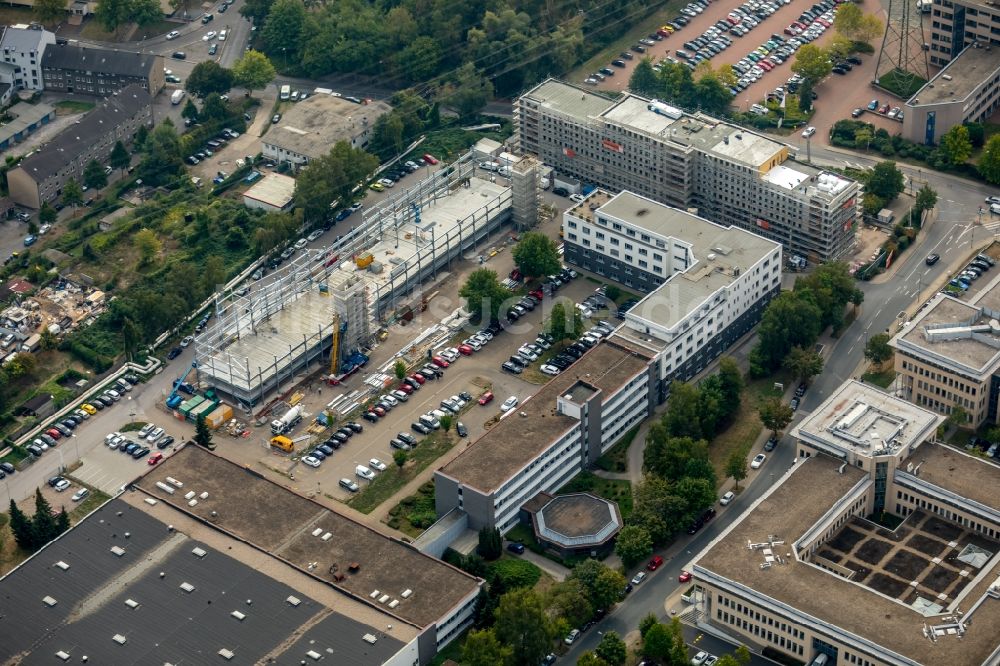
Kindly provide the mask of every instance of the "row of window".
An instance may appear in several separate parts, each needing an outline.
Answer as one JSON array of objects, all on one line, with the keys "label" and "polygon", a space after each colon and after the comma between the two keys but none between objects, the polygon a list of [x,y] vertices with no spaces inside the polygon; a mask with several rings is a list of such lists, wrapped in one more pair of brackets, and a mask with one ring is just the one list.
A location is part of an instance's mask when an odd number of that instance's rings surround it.
[{"label": "row of window", "polygon": [[774,633],[757,624],[753,623],[724,611],[720,607],[716,613],[719,620],[723,622],[740,628],[747,632],[776,645],[794,654],[801,655],[805,652],[802,644],[786,638],[782,635]]},{"label": "row of window", "polygon": [[973,396],[977,395],[977,386],[972,384],[968,384],[955,378],[952,373],[933,372],[922,365],[916,364],[904,359],[902,362],[903,369],[911,372],[918,376],[925,377],[947,386],[955,388],[959,391],[969,394]]},{"label": "row of window", "polygon": [[[964,515],[943,507],[936,503],[904,491],[897,491],[897,499],[911,504],[917,507],[931,512],[962,525],[967,528],[988,536],[993,539],[1000,538],[1000,529],[970,519]],[[897,513],[902,516],[912,512],[912,508],[897,503]]]}]

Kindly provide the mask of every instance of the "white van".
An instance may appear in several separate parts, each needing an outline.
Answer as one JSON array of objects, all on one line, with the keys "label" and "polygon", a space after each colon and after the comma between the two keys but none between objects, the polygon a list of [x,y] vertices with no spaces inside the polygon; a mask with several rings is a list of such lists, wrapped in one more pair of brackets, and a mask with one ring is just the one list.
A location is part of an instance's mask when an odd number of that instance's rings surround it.
[{"label": "white van", "polygon": [[362,465],[357,465],[355,472],[358,477],[368,480],[372,480],[376,477],[373,471],[367,467]]},{"label": "white van", "polygon": [[281,85],[279,99],[283,101],[290,99],[291,91],[290,85]]},{"label": "white van", "polygon": [[171,105],[179,105],[185,96],[185,91],[180,89],[173,91],[171,98]]},{"label": "white van", "polygon": [[497,172],[501,169],[501,165],[496,162],[488,161],[486,162],[480,162],[479,167],[485,170],[493,172]]}]

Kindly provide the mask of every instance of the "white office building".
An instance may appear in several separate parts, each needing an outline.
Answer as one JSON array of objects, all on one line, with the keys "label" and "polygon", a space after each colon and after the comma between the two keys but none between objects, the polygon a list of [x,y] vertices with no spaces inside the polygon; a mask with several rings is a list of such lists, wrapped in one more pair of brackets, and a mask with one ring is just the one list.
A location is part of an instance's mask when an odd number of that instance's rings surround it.
[{"label": "white office building", "polygon": [[0,38],[0,52],[2,52],[2,63],[0,63],[0,80],[10,84],[14,89],[43,90],[42,57],[47,46],[55,45],[55,34],[45,30],[39,25],[18,24],[3,28],[3,34]]}]

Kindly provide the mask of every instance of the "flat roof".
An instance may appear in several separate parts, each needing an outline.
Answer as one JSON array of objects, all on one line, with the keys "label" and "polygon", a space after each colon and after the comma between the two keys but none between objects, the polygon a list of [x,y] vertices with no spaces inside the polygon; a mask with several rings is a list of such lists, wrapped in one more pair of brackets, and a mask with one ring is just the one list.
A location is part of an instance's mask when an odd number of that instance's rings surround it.
[{"label": "flat roof", "polygon": [[615,503],[588,493],[576,493],[554,497],[537,512],[535,526],[537,531],[541,528],[544,538],[571,546],[579,547],[604,542],[618,532],[621,526],[621,519]]},{"label": "flat roof", "polygon": [[550,110],[585,121],[591,118],[599,116],[612,104],[613,100],[589,90],[554,79],[548,79],[521,96],[536,102],[541,106]]},{"label": "flat roof", "polygon": [[628,224],[661,236],[673,238],[690,246],[695,261],[686,271],[673,274],[659,287],[645,297],[627,313],[626,319],[635,318],[650,320],[669,328],[680,321],[705,300],[737,279],[739,271],[747,270],[771,253],[780,248],[780,244],[734,226],[726,227],[693,214],[652,200],[628,191],[623,191],[599,207],[597,211]]},{"label": "flat roof", "polygon": [[341,140],[351,141],[353,137],[361,135],[373,125],[377,118],[391,110],[389,105],[380,101],[371,101],[366,104],[359,105],[341,98],[323,94],[313,94],[305,100],[295,103],[284,115],[278,124],[272,125],[267,133],[261,139],[263,143],[273,145],[291,152],[313,158],[317,158],[328,154],[333,145]]},{"label": "flat roof", "polygon": [[296,181],[293,177],[273,172],[268,174],[243,193],[245,197],[256,200],[279,209],[283,209],[290,204],[294,197]]},{"label": "flat roof", "polygon": [[916,475],[924,481],[956,493],[964,497],[990,507],[1000,508],[1000,500],[996,491],[1000,486],[1000,465],[978,458],[944,445],[936,444],[928,444],[913,453],[908,460],[915,466],[920,465]]},{"label": "flat roof", "polygon": [[[978,48],[970,45],[955,57],[907,101],[907,106],[921,106],[937,104],[951,101],[958,102],[966,99],[1000,72],[1000,59],[994,49]],[[991,13],[997,13],[997,7],[991,7]]]},{"label": "flat roof", "polygon": [[824,402],[805,417],[792,431],[793,436],[807,443],[824,445],[866,457],[887,449],[897,452],[920,445],[933,436],[939,423],[943,420],[942,416],[862,382],[850,380],[840,385]]},{"label": "flat roof", "polygon": [[579,425],[579,420],[556,412],[556,399],[579,380],[584,380],[604,393],[601,399],[606,399],[619,388],[647,367],[650,358],[606,340],[590,350],[565,372],[553,378],[533,396],[523,401],[512,415],[502,419],[471,444],[457,457],[438,471],[466,485],[488,494],[502,485],[511,477],[534,460],[562,434]]},{"label": "flat roof", "polygon": [[[186,530],[189,525],[164,521],[151,513],[160,509],[121,498],[110,501],[2,579],[5,607],[18,611],[0,613],[0,658],[4,663],[49,664],[59,661],[58,652],[65,652],[74,663],[84,656],[105,664],[204,663],[219,659],[220,650],[231,650],[239,663],[265,663],[272,657],[280,663],[298,663],[306,655],[301,646],[287,644],[305,631],[311,632],[346,664],[381,664],[417,636],[411,627],[398,638],[386,633],[379,624],[372,626],[325,605],[313,595],[308,577],[289,578],[243,558],[248,555],[275,561],[230,538],[225,546],[207,544]],[[365,633],[377,636],[375,645],[364,641]]]},{"label": "flat roof", "polygon": [[[314,501],[276,484],[247,469],[193,445],[188,445],[163,461],[136,483],[146,493],[257,547],[285,561],[383,613],[422,628],[440,620],[477,592],[481,581],[466,573]],[[163,491],[156,483],[168,483],[167,476],[185,484],[172,495]],[[183,494],[192,491],[198,493],[196,506],[190,506]]]},{"label": "flat roof", "polygon": [[[997,646],[996,626],[1000,626],[1000,602],[987,598],[977,611],[974,620],[962,638],[946,636],[933,642],[923,636],[924,627],[931,619],[904,604],[877,593],[872,589],[785,554],[792,551],[792,544],[821,519],[828,510],[860,481],[868,476],[863,470],[848,466],[841,472],[842,461],[820,454],[797,461],[789,473],[721,536],[702,552],[695,564],[695,576],[700,568],[725,578],[828,624],[845,630],[922,664],[982,664]],[[785,542],[778,549],[785,563],[762,568],[764,558],[761,551],[748,549],[747,544],[766,542],[771,535]],[[978,583],[967,588],[967,599],[979,599],[996,577],[997,561],[995,557],[987,572]]]}]

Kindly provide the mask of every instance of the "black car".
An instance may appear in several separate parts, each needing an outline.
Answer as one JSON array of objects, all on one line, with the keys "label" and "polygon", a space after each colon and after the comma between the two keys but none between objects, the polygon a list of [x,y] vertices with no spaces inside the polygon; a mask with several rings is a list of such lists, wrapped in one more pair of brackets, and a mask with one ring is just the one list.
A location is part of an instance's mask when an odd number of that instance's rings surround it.
[{"label": "black car", "polygon": [[397,438],[406,443],[412,446],[416,444],[417,442],[416,438],[409,434],[410,433],[401,432],[397,434]]},{"label": "black car", "polygon": [[179,347],[175,347],[169,351],[167,356],[168,360],[173,360],[182,353],[182,349]]},{"label": "black car", "polygon": [[412,447],[407,443],[402,441],[397,438],[392,438],[389,443],[391,448],[397,449],[405,451],[410,450]]},{"label": "black car", "polygon": [[172,53],[171,57],[175,59],[181,60],[185,60],[187,55],[183,52],[179,51],[176,51]]},{"label": "black car", "polygon": [[465,425],[461,422],[456,422],[456,430],[457,434],[461,437],[468,437],[468,431]]},{"label": "black car", "polygon": [[135,450],[131,454],[133,458],[137,460],[142,458],[149,454],[150,449],[145,447],[140,447]]},{"label": "black car", "polygon": [[341,434],[349,439],[354,436],[354,431],[347,427],[340,427],[334,434]]},{"label": "black car", "polygon": [[646,52],[646,48],[641,45],[637,44],[633,46],[632,45],[631,50],[638,53],[644,53]]},{"label": "black car", "polygon": [[925,261],[926,265],[931,266],[935,264],[939,261],[940,257],[937,253],[932,253],[926,257]]},{"label": "black car", "polygon": [[361,433],[363,430],[363,426],[355,422],[351,421],[346,423],[345,426],[349,428],[356,433]]},{"label": "black car", "polygon": [[330,439],[341,443],[342,444],[347,444],[348,439],[345,435],[339,432],[335,432],[331,434]]},{"label": "black car", "polygon": [[165,449],[175,442],[175,438],[168,435],[157,442],[157,448],[161,450]]},{"label": "black car", "polygon": [[854,65],[860,65],[862,64],[862,60],[856,56],[849,56],[846,60],[850,63]]},{"label": "black car", "polygon": [[570,193],[568,190],[562,187],[556,187],[552,189],[552,194],[563,197],[568,197]]},{"label": "black car", "polygon": [[112,399],[102,395],[97,397],[93,398],[92,402],[103,405],[105,407],[110,407],[113,403]]},{"label": "black car", "polygon": [[831,69],[831,72],[840,75],[846,75],[847,71],[847,70],[843,68],[838,66]]},{"label": "black car", "polygon": [[322,451],[319,447],[314,448],[309,454],[321,461],[325,460],[327,458],[327,454]]},{"label": "black car", "polygon": [[622,68],[626,67],[626,64],[624,60],[620,59],[615,59],[610,63],[614,66]]},{"label": "black car", "polygon": [[421,434],[426,435],[432,431],[429,428],[418,422],[411,423],[411,428],[415,431]]},{"label": "black car", "polygon": [[379,419],[378,415],[371,411],[367,411],[361,416],[366,420],[372,423],[376,423]]},{"label": "black car", "polygon": [[765,452],[769,452],[775,449],[779,440],[776,437],[772,435],[765,444],[763,448]]},{"label": "black car", "polygon": [[518,554],[522,554],[525,552],[525,548],[523,544],[518,542],[512,542],[507,545],[507,550],[513,553]]},{"label": "black car", "polygon": [[26,450],[34,457],[41,457],[43,452],[40,448],[34,445],[27,445]]},{"label": "black car", "polygon": [[51,487],[55,487],[59,482],[63,480],[63,477],[59,476],[56,476],[49,479],[48,478],[47,484]]},{"label": "black car", "polygon": [[513,374],[520,374],[524,371],[522,367],[511,362],[507,361],[508,362],[503,363],[501,367],[504,370]]},{"label": "black car", "polygon": [[16,471],[14,467],[11,463],[7,462],[2,462],[0,465],[0,469],[1,469],[8,474],[12,474]]}]

